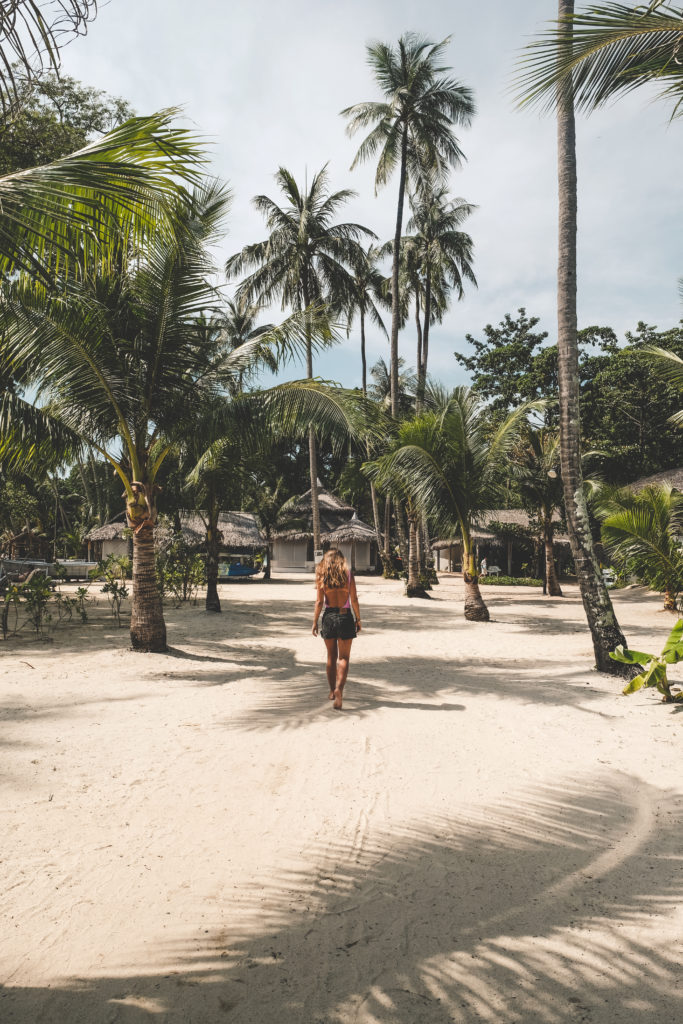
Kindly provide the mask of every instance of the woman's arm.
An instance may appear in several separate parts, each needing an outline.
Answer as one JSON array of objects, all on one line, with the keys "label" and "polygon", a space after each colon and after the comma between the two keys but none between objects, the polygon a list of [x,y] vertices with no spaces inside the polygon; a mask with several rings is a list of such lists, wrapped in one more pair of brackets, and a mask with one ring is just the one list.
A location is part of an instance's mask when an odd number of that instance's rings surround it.
[{"label": "woman's arm", "polygon": [[349,593],[350,597],[350,601],[355,615],[357,630],[361,631],[361,620],[355,578],[351,574],[350,585],[350,589]]},{"label": "woman's arm", "polygon": [[317,587],[316,600],[314,611],[314,617],[312,629],[313,636],[318,636],[318,620],[324,604],[324,590],[322,583]]}]

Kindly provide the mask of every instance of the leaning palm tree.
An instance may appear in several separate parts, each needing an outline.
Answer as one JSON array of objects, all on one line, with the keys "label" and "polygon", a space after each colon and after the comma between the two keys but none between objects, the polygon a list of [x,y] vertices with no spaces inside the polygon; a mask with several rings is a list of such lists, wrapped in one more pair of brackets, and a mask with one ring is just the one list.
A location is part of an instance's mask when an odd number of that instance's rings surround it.
[{"label": "leaning palm tree", "polygon": [[602,522],[601,532],[604,545],[615,563],[651,588],[664,593],[664,609],[676,610],[676,598],[683,590],[683,552],[680,539],[683,522],[683,495],[668,484],[658,486],[650,486],[637,493],[627,490],[612,491],[608,489],[598,494],[595,502],[597,513]]},{"label": "leaning palm tree", "polygon": [[[334,308],[345,307],[354,289],[350,267],[360,256],[362,239],[375,237],[370,230],[358,224],[334,222],[337,212],[355,193],[348,189],[330,193],[328,172],[326,164],[314,177],[309,188],[301,189],[290,172],[281,167],[275,177],[286,204],[280,206],[264,194],[254,198],[254,206],[264,217],[270,234],[265,240],[246,246],[226,262],[226,271],[230,279],[250,272],[238,286],[237,297],[253,303],[269,303],[279,298],[283,309],[306,310],[313,304],[328,303]],[[309,453],[314,542],[315,549],[320,550],[320,520],[317,483],[318,475],[315,433],[312,427],[309,436]],[[313,378],[312,350],[308,348],[306,362],[307,374]]]},{"label": "leaning palm tree", "polygon": [[459,166],[463,155],[453,129],[455,125],[469,126],[475,111],[471,90],[444,73],[451,69],[440,62],[450,38],[435,44],[413,33],[405,33],[395,47],[375,41],[367,47],[368,61],[384,100],[359,103],[340,112],[349,120],[347,131],[350,136],[371,127],[355,157],[351,167],[379,156],[374,184],[376,192],[386,184],[395,170],[400,171],[391,283],[392,309],[391,345],[391,393],[392,415],[398,417],[398,336],[401,318],[399,288],[399,259],[405,197],[408,185],[416,186],[427,173],[445,176],[447,168]]},{"label": "leaning palm tree", "polygon": [[[557,113],[558,185],[558,263],[557,284],[558,306],[558,368],[561,464],[565,503],[571,548],[587,621],[591,631],[596,664],[599,671],[622,675],[630,669],[610,658],[610,652],[627,642],[620,628],[595,554],[582,478],[577,321],[577,198],[576,142],[573,81],[571,75],[558,83],[553,100]],[[558,60],[564,60],[572,48],[573,0],[558,0],[558,36],[555,43]]]},{"label": "leaning palm tree", "polygon": [[[450,199],[446,188],[429,179],[412,198],[412,216],[407,225],[408,234],[402,241],[403,248],[412,254],[422,280],[424,319],[419,340],[417,370],[418,374],[417,405],[419,410],[424,402],[427,374],[430,327],[434,319],[434,311],[441,318],[447,309],[449,292],[455,291],[458,301],[464,297],[464,282],[468,281],[476,287],[477,283],[472,266],[473,243],[470,236],[460,228],[476,207],[460,199]],[[436,310],[432,307],[435,294],[437,298]]]},{"label": "leaning palm tree", "polygon": [[401,424],[398,431],[399,444],[391,452],[367,465],[366,471],[379,485],[395,489],[409,497],[414,509],[429,517],[430,522],[447,534],[459,533],[463,548],[463,575],[465,586],[465,619],[488,622],[489,613],[481,595],[472,532],[480,513],[495,506],[501,482],[505,474],[505,462],[534,405],[521,406],[513,412],[491,433],[489,409],[469,388],[457,387],[443,402],[441,407]]},{"label": "leaning palm tree", "polygon": [[[648,4],[628,5],[617,3],[597,4],[577,13],[570,9],[560,9],[557,23],[531,44],[520,64],[519,82],[523,104],[539,104],[551,108],[555,106],[558,84],[572,80],[577,110],[592,110],[613,98],[651,82],[662,86],[661,96],[674,101],[672,117],[680,116],[683,110],[683,8],[662,0],[654,0]],[[571,42],[564,46],[567,26],[571,31]]]}]

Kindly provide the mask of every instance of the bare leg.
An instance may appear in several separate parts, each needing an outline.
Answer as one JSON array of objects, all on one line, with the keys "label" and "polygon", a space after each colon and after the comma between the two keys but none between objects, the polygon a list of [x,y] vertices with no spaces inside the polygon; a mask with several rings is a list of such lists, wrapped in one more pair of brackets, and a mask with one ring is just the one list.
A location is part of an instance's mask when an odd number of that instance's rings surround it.
[{"label": "bare leg", "polygon": [[338,648],[338,654],[336,668],[336,687],[334,691],[334,708],[338,710],[342,710],[342,704],[343,690],[347,679],[349,664],[352,640],[339,639],[337,642]]},{"label": "bare leg", "polygon": [[334,695],[334,691],[337,684],[337,645],[338,641],[335,639],[325,639],[325,643],[327,650],[327,654],[326,671],[329,688],[329,700],[333,699]]}]

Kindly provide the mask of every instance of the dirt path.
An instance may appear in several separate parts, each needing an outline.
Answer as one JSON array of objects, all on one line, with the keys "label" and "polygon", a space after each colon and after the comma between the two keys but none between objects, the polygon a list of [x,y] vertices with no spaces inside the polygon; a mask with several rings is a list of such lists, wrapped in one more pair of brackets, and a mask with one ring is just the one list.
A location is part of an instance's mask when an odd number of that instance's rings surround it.
[{"label": "dirt path", "polygon": [[[446,577],[431,601],[406,602],[397,583],[359,580],[365,632],[354,644],[344,713],[334,713],[326,697],[322,643],[310,635],[313,595],[311,579],[291,576],[266,586],[251,582],[223,587],[224,615],[207,617],[199,608],[168,612],[171,655],[135,655],[101,611],[92,625],[63,627],[51,645],[14,642],[0,649],[2,908],[0,1021],[27,1024],[215,1024],[445,1024],[451,1022],[669,1023],[681,1018],[681,909],[682,714],[658,704],[650,692],[621,699],[616,683],[591,671],[590,643],[577,596],[547,600],[534,590],[487,589],[492,623],[465,623],[460,582]],[[672,624],[652,595],[627,590],[614,596],[622,626],[636,647],[655,648]]]}]

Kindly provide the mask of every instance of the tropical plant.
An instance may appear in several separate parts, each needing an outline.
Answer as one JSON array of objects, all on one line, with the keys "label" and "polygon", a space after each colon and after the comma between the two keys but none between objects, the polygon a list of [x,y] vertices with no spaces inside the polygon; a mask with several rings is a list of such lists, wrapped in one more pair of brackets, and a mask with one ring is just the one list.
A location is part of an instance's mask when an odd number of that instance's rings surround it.
[{"label": "tropical plant", "polygon": [[[418,328],[417,389],[417,407],[419,412],[424,402],[429,346],[429,331],[436,312],[440,320],[448,306],[450,292],[455,291],[458,301],[464,297],[464,282],[468,281],[476,287],[476,280],[472,267],[472,255],[473,245],[471,237],[459,228],[476,207],[460,199],[450,199],[446,188],[429,179],[411,199],[412,216],[407,225],[408,235],[401,240],[405,252],[411,253],[421,278],[424,314],[422,329]],[[436,310],[432,307],[437,296]]]},{"label": "tropical plant", "polygon": [[166,650],[166,634],[154,565],[154,535],[157,516],[157,476],[175,441],[191,428],[197,409],[256,361],[276,365],[279,357],[299,351],[313,339],[328,338],[327,329],[314,314],[303,315],[226,355],[217,339],[209,345],[201,316],[218,305],[217,295],[209,280],[213,266],[206,247],[217,234],[230,197],[224,187],[211,182],[197,189],[174,217],[185,229],[177,235],[158,235],[142,253],[133,250],[115,273],[88,277],[64,295],[54,294],[23,277],[10,289],[5,316],[7,345],[27,362],[44,396],[53,398],[63,422],[92,446],[115,470],[125,489],[127,521],[133,532],[134,567],[131,624],[132,646],[139,650]]},{"label": "tropical plant", "polygon": [[[335,308],[346,308],[353,292],[353,281],[350,268],[362,255],[361,240],[375,237],[369,229],[354,223],[335,223],[334,219],[339,208],[356,194],[349,189],[330,193],[328,172],[326,164],[314,177],[309,188],[301,189],[290,172],[281,167],[275,177],[286,204],[281,207],[266,195],[258,195],[253,201],[255,207],[264,217],[270,234],[266,240],[246,246],[226,262],[226,272],[231,279],[252,271],[238,286],[237,297],[252,303],[269,303],[279,297],[283,308],[301,311],[326,303]],[[318,474],[315,435],[312,427],[309,433],[309,452],[313,521],[314,547],[320,549],[320,521],[317,484]],[[306,370],[309,377],[313,377],[313,349],[308,345],[306,355]]]},{"label": "tropical plant", "polygon": [[446,535],[460,534],[463,547],[463,576],[465,584],[465,619],[488,622],[489,613],[479,590],[479,576],[472,533],[478,514],[495,506],[507,459],[533,405],[518,407],[492,432],[487,406],[468,388],[458,387],[449,395],[443,395],[440,407],[401,424],[398,429],[398,443],[391,452],[367,466],[367,472],[381,486],[396,488],[409,497],[415,509],[428,516],[431,523]]},{"label": "tropical plant", "polygon": [[609,656],[616,661],[631,666],[639,666],[644,670],[634,677],[623,690],[624,695],[628,695],[642,688],[655,687],[662,695],[662,700],[667,703],[683,701],[683,690],[673,694],[667,674],[668,666],[683,660],[683,618],[673,628],[659,656],[643,652],[635,651],[619,646]]},{"label": "tropical plant", "polygon": [[[558,369],[561,467],[570,543],[585,612],[591,633],[597,669],[609,673],[620,672],[608,654],[616,647],[627,643],[619,627],[594,549],[582,479],[577,321],[577,195],[576,141],[573,86],[571,76],[557,86],[553,103],[557,116],[558,201],[558,263],[557,286],[558,324]],[[555,45],[558,59],[564,59],[571,50],[574,0],[558,0],[558,34]]]},{"label": "tropical plant", "polygon": [[597,494],[595,501],[596,512],[601,521],[601,536],[606,549],[616,565],[646,584],[649,588],[664,593],[664,609],[675,610],[677,597],[683,590],[683,547],[680,540],[683,527],[683,495],[667,484],[648,486],[639,491],[605,489]]},{"label": "tropical plant", "polygon": [[450,38],[435,44],[413,33],[405,33],[395,47],[376,41],[367,46],[368,62],[383,96],[383,100],[358,103],[341,112],[348,120],[347,133],[352,136],[361,130],[371,129],[361,144],[351,167],[378,157],[375,179],[375,191],[386,185],[395,170],[399,171],[399,187],[393,249],[391,286],[392,310],[390,372],[392,417],[397,418],[399,410],[399,367],[398,338],[401,316],[399,285],[399,262],[405,197],[408,184],[416,188],[427,174],[444,178],[448,168],[458,166],[463,156],[453,129],[455,125],[470,125],[475,109],[471,90],[444,73],[451,69],[440,63]]},{"label": "tropical plant", "polygon": [[[662,85],[661,96],[674,102],[672,117],[679,116],[683,110],[683,9],[664,0],[652,0],[635,6],[616,3],[595,4],[577,14],[571,9],[560,9],[557,23],[527,47],[527,53],[520,63],[519,83],[523,104],[540,104],[549,109],[555,105],[558,88],[572,79],[577,109],[592,110],[604,104],[614,97],[631,91],[649,82]],[[565,41],[567,27],[571,34],[570,42]]]},{"label": "tropical plant", "polygon": [[563,488],[561,476],[558,471],[560,438],[557,429],[535,428],[528,423],[511,455],[510,465],[523,505],[536,520],[544,550],[546,590],[549,596],[558,597],[564,596],[556,574],[553,542],[554,530],[554,515],[563,505]]},{"label": "tropical plant", "polygon": [[362,393],[367,394],[366,324],[368,320],[375,324],[386,338],[388,335],[379,309],[388,306],[385,290],[386,281],[379,268],[382,252],[378,247],[371,245],[366,248],[359,247],[351,263],[350,272],[350,290],[345,297],[346,301],[340,312],[347,318],[349,331],[356,314],[358,314],[360,334],[362,374]]}]

